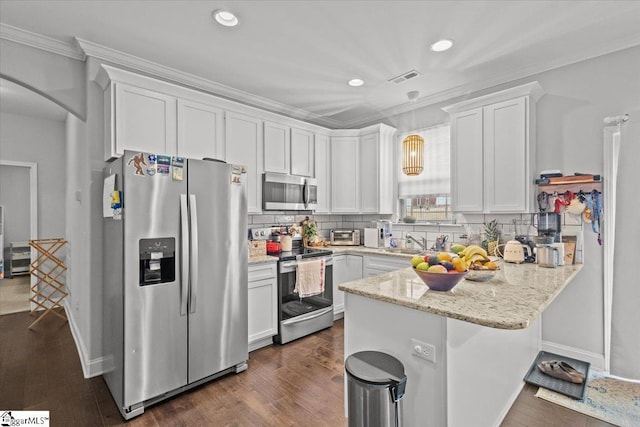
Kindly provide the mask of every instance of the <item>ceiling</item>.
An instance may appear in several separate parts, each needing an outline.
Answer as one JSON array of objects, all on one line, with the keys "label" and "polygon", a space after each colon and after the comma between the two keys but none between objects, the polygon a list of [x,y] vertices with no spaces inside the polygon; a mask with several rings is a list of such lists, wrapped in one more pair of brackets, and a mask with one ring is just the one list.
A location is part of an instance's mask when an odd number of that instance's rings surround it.
[{"label": "ceiling", "polygon": [[[76,37],[214,82],[225,88],[225,97],[244,99],[249,94],[270,105],[270,109],[328,127],[339,128],[356,127],[422,106],[431,104],[589,58],[640,44],[640,1],[215,1],[62,1],[0,0],[0,23],[72,44]],[[210,17],[214,9],[228,9],[238,16],[240,24],[233,28],[220,27]],[[431,52],[428,45],[441,38],[455,39],[453,49],[442,53]],[[410,70],[420,71],[419,76],[399,84],[387,81]],[[408,104],[407,91],[420,91],[420,97],[415,104]],[[346,82],[355,77],[363,78],[365,85],[354,88]]]}]

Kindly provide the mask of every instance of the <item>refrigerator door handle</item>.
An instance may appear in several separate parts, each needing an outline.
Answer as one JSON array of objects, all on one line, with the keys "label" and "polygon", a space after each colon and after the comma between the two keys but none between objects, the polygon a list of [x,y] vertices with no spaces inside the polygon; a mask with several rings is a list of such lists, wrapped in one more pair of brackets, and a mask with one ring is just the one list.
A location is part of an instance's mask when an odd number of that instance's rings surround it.
[{"label": "refrigerator door handle", "polygon": [[190,249],[189,242],[189,228],[188,211],[187,198],[186,194],[180,194],[180,208],[181,230],[181,286],[180,309],[180,315],[183,316],[187,314],[188,289],[189,281],[189,272],[190,258],[189,253]]},{"label": "refrigerator door handle", "polygon": [[191,287],[189,301],[189,309],[190,313],[195,313],[196,309],[196,303],[198,284],[198,227],[197,216],[196,197],[192,193],[189,197],[189,208],[191,229],[190,244],[191,242],[190,267]]}]

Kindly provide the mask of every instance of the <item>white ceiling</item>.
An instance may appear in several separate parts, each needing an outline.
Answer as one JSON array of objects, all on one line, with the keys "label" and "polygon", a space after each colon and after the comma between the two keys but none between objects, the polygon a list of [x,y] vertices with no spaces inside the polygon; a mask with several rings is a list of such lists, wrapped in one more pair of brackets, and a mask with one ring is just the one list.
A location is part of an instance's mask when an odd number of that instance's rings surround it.
[{"label": "white ceiling", "polygon": [[[69,43],[76,37],[176,69],[226,86],[244,98],[248,92],[285,109],[296,110],[295,116],[329,127],[355,127],[408,110],[407,91],[419,90],[421,95],[417,105],[427,105],[592,57],[640,44],[640,1],[226,1],[48,1],[0,0],[0,22]],[[222,8],[232,11],[239,17],[240,25],[234,28],[219,27],[211,18],[211,11]],[[452,38],[457,42],[449,52],[431,53],[428,45],[439,38]],[[412,69],[419,70],[420,76],[400,84],[391,84],[388,80]],[[365,86],[350,88],[345,82],[354,77],[364,78]]]}]

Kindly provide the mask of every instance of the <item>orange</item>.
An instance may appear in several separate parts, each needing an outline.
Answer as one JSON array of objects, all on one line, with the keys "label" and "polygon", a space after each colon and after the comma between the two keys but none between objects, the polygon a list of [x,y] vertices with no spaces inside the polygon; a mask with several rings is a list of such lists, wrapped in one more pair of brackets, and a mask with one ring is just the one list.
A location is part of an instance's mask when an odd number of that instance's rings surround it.
[{"label": "orange", "polygon": [[447,252],[439,252],[437,255],[438,260],[443,261],[451,261],[452,259],[451,254],[450,254]]},{"label": "orange", "polygon": [[459,272],[463,272],[467,270],[467,268],[466,264],[462,259],[458,258],[454,258],[452,261],[456,271]]}]

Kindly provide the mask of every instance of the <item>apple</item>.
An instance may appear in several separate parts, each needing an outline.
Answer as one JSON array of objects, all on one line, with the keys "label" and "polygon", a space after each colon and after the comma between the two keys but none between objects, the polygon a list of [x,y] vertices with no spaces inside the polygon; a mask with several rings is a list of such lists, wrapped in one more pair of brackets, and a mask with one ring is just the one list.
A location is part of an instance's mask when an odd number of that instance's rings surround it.
[{"label": "apple", "polygon": [[428,272],[439,273],[447,273],[447,269],[443,266],[438,264],[439,265],[433,265],[429,267]]},{"label": "apple", "polygon": [[414,268],[415,267],[419,264],[426,261],[420,256],[413,256],[411,260],[411,264]]},{"label": "apple", "polygon": [[425,271],[428,271],[430,268],[429,264],[424,262],[421,263],[416,266],[417,271],[418,270]]},{"label": "apple", "polygon": [[435,256],[430,256],[432,257],[429,257],[428,261],[427,261],[430,266],[436,265],[440,264],[440,263],[439,259]]}]

